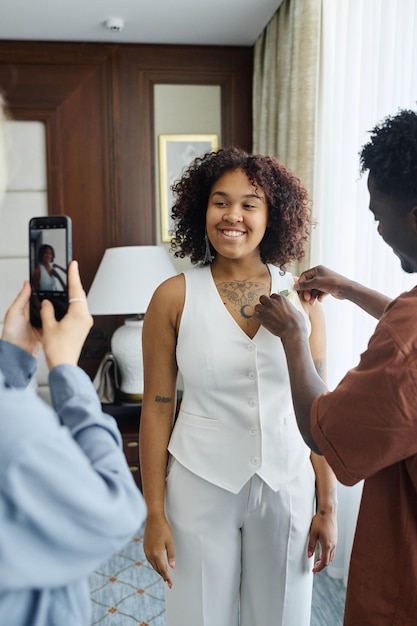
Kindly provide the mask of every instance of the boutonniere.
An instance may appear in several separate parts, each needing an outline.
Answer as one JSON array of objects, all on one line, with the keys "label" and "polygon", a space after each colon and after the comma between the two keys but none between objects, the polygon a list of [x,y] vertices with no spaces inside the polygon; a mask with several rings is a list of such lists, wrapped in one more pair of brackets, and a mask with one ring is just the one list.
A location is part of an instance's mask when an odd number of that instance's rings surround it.
[{"label": "boutonniere", "polygon": [[295,306],[299,303],[299,299],[298,294],[295,290],[290,290],[286,289],[278,292],[280,296],[286,297],[291,303],[291,304]]}]

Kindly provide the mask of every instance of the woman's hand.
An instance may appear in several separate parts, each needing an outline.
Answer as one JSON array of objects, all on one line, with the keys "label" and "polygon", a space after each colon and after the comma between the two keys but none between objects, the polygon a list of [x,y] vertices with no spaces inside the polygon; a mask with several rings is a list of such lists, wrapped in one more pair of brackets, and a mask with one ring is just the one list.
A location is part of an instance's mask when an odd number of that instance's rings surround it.
[{"label": "woman's hand", "polygon": [[21,290],[7,312],[5,317],[2,335],[2,339],[11,343],[35,356],[41,345],[41,331],[31,326],[29,319],[29,304],[31,289],[28,281],[25,281]]},{"label": "woman's hand", "polygon": [[167,583],[169,588],[172,588],[172,580],[169,573],[168,566],[175,569],[175,562],[174,547],[171,530],[164,514],[149,514],[146,522],[144,536],[144,551],[147,559],[154,569],[162,578]]},{"label": "woman's hand", "polygon": [[79,357],[87,335],[93,324],[93,319],[88,309],[86,295],[81,283],[78,268],[77,261],[72,261],[68,270],[69,304],[68,311],[61,321],[57,321],[52,303],[46,299],[41,302],[41,315],[43,331],[42,343],[49,369],[61,364],[68,364],[77,365]]},{"label": "woman's hand", "polygon": [[312,557],[319,542],[321,550],[319,555],[319,559],[314,563],[313,572],[315,574],[322,570],[333,561],[335,554],[337,542],[337,530],[336,513],[327,512],[319,509],[313,518],[311,523],[308,546],[308,557]]}]

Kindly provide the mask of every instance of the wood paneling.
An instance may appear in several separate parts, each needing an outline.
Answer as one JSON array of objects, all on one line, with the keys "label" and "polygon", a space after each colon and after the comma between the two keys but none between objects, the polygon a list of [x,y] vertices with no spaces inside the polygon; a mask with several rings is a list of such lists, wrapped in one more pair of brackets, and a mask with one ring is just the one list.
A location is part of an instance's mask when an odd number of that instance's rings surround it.
[{"label": "wood paneling", "polygon": [[79,260],[84,283],[90,285],[104,249],[116,240],[113,224],[113,215],[118,209],[112,183],[113,157],[112,56],[116,53],[111,47],[57,45],[53,44],[12,44],[0,43],[0,87],[5,96],[13,118],[44,121],[46,128],[47,143],[48,209],[50,214],[66,214],[73,218],[73,255]]},{"label": "wood paneling", "polygon": [[[83,282],[87,291],[107,246],[155,244],[155,190],[153,114],[153,88],[155,84],[200,84],[221,86],[222,132],[223,145],[237,145],[251,150],[252,48],[180,46],[86,44],[24,42],[0,42],[0,85],[14,119],[41,120],[47,126],[48,208],[50,214],[69,214],[73,221],[73,256],[79,260]],[[121,321],[113,318],[96,318],[96,327],[87,342],[82,365],[92,376],[101,357],[108,348],[111,332]]]},{"label": "wood paneling", "polygon": [[155,84],[186,84],[221,85],[222,133],[223,145],[235,144],[251,150],[252,131],[251,112],[252,84],[252,48],[168,46],[143,45],[139,46],[123,46],[119,52],[120,101],[121,123],[121,143],[126,150],[121,154],[121,201],[126,210],[122,226],[122,238],[127,244],[146,243],[154,240],[155,226],[155,210],[147,211],[148,207],[155,207],[153,105],[153,88]]}]

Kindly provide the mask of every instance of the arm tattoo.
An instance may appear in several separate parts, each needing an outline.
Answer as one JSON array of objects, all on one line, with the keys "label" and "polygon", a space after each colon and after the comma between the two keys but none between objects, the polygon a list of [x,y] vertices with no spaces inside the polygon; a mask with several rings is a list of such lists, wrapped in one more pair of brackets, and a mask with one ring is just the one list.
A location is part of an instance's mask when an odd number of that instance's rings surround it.
[{"label": "arm tattoo", "polygon": [[167,403],[165,404],[171,403],[171,399],[172,398],[163,396],[157,395],[155,397],[155,402],[160,403]]},{"label": "arm tattoo", "polygon": [[[338,501],[337,496],[337,488],[332,488],[331,493],[331,497],[333,508],[333,509],[334,514],[337,510]],[[326,515],[328,513],[324,510],[319,508],[318,513],[322,516]]]}]

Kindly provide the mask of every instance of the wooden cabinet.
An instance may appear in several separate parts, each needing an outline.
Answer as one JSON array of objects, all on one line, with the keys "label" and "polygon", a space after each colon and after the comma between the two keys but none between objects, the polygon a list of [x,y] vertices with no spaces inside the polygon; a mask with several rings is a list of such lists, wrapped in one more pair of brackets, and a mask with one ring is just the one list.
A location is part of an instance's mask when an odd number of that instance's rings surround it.
[{"label": "wooden cabinet", "polygon": [[139,429],[141,410],[141,403],[135,404],[102,404],[103,411],[113,416],[116,420],[122,436],[123,444],[123,449],[130,469],[139,488],[142,489],[139,456]]}]

